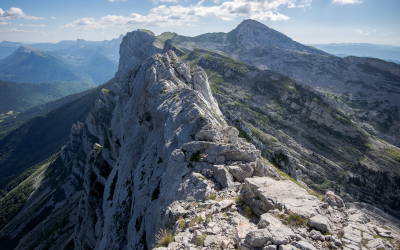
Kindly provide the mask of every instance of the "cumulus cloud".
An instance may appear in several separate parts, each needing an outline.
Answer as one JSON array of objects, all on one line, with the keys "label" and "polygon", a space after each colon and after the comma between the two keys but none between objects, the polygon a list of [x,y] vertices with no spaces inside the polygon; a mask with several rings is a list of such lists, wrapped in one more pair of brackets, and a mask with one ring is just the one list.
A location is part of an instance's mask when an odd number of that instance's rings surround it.
[{"label": "cumulus cloud", "polygon": [[369,35],[370,32],[368,32],[363,35]]},{"label": "cumulus cloud", "polygon": [[297,6],[295,5],[296,1],[293,1],[293,2],[289,4],[288,8],[303,8],[311,6],[311,4],[312,0],[301,0],[303,1],[299,1]]},{"label": "cumulus cloud", "polygon": [[0,22],[0,25],[11,25],[11,22]]},{"label": "cumulus cloud", "polygon": [[47,35],[52,34],[56,34],[56,32],[44,31],[30,30],[26,31],[28,30],[20,30],[13,28],[11,29],[0,29],[0,33],[27,33],[40,34]]},{"label": "cumulus cloud", "polygon": [[23,25],[25,24],[19,24],[19,26],[24,27],[45,27],[45,25],[44,24],[38,25],[33,24],[29,24]]},{"label": "cumulus cloud", "polygon": [[51,19],[56,20],[57,18],[53,16],[52,15]]},{"label": "cumulus cloud", "polygon": [[373,30],[372,32],[376,32],[378,30],[374,29]]},{"label": "cumulus cloud", "polygon": [[340,4],[342,5],[347,4],[351,4],[362,3],[363,0],[332,0],[332,3]]},{"label": "cumulus cloud", "polygon": [[261,12],[255,13],[250,16],[250,19],[253,19],[263,21],[277,21],[288,20],[291,18],[289,17],[279,13],[274,13],[270,11],[267,12]]},{"label": "cumulus cloud", "polygon": [[35,20],[46,19],[43,17],[38,17],[26,15],[22,10],[22,9],[14,7],[11,7],[9,10],[5,11],[3,11],[0,7],[0,21],[10,20],[11,19],[21,19],[19,18]]},{"label": "cumulus cloud", "polygon": [[[110,26],[124,26],[135,25],[158,26],[176,26],[191,23],[198,22],[200,18],[218,17],[224,20],[231,20],[239,16],[248,17],[264,21],[268,20],[273,21],[287,20],[290,18],[277,12],[277,8],[282,5],[289,5],[296,1],[292,0],[238,0],[226,1],[214,6],[203,6],[204,0],[202,0],[195,5],[185,6],[178,5],[170,6],[162,5],[151,9],[149,15],[142,15],[134,13],[127,17],[123,16],[109,15],[96,20],[93,18],[83,18],[60,27],[63,28],[71,28],[87,30],[98,29],[105,29]],[[310,3],[312,0],[305,0],[304,2]]]},{"label": "cumulus cloud", "polygon": [[122,1],[124,2],[128,0],[108,0],[109,2],[113,2]]},{"label": "cumulus cloud", "polygon": [[361,30],[356,30],[355,33],[357,35],[362,35],[363,33],[363,31]]}]

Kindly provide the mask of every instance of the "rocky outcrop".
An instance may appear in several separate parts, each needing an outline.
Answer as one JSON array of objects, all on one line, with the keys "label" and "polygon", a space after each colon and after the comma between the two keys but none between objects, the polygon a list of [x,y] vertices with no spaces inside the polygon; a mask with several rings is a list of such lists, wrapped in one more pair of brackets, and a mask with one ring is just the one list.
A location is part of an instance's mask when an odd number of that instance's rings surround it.
[{"label": "rocky outcrop", "polygon": [[[201,67],[190,68],[177,57],[173,51],[169,50],[163,54],[155,54],[139,65],[134,64],[135,69],[122,85],[120,94],[104,89],[96,103],[102,103],[86,118],[85,125],[75,124],[73,131],[83,138],[72,148],[82,148],[85,154],[83,192],[78,211],[78,222],[75,228],[75,249],[145,249],[158,246],[157,237],[173,232],[175,236],[175,242],[171,242],[168,248],[185,249],[197,246],[228,249],[235,247],[250,249],[254,247],[312,249],[327,246],[328,242],[335,242],[336,238],[325,239],[318,230],[327,231],[338,234],[347,220],[345,209],[328,206],[289,179],[283,181],[274,167],[261,157],[261,151],[239,136],[239,131],[234,127],[228,126],[211,92],[206,73]],[[302,218],[303,227],[309,222],[314,231],[303,228],[293,228],[288,222],[293,218]],[[311,239],[324,240],[315,244]],[[81,128],[78,133],[75,128]]]}]

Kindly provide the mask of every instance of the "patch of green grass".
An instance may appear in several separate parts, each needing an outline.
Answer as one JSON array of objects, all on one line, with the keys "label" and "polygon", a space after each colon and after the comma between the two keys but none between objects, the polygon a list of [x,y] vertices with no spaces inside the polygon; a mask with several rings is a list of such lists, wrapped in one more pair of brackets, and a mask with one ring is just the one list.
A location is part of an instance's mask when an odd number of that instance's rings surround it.
[{"label": "patch of green grass", "polygon": [[289,215],[284,218],[283,223],[283,224],[293,226],[303,226],[303,227],[307,225],[308,219],[304,218],[297,214],[291,213],[289,211]]},{"label": "patch of green grass", "polygon": [[251,139],[250,138],[245,131],[240,128],[241,127],[235,127],[238,129],[239,133],[239,134],[238,136],[245,139],[247,142],[250,142]]},{"label": "patch of green grass", "polygon": [[238,196],[234,198],[235,204],[240,205],[244,203],[240,196]]},{"label": "patch of green grass", "polygon": [[97,155],[99,155],[101,152],[103,148],[100,144],[95,144],[95,147]]},{"label": "patch of green grass", "polygon": [[156,246],[159,247],[168,247],[169,244],[174,241],[174,239],[175,235],[173,234],[171,230],[167,229],[160,229],[160,230],[156,236]]},{"label": "patch of green grass", "polygon": [[192,227],[196,224],[200,222],[201,222],[205,221],[201,218],[203,217],[198,216],[200,217],[197,217],[191,220],[191,222],[190,222],[188,227]]},{"label": "patch of green grass", "polygon": [[199,247],[204,245],[204,242],[208,235],[205,233],[201,233],[203,234],[199,237],[195,238],[194,244],[197,246],[199,246]]},{"label": "patch of green grass", "polygon": [[213,194],[211,194],[208,196],[207,196],[206,200],[215,200],[216,198],[215,194],[211,193]]},{"label": "patch of green grass", "polygon": [[185,229],[185,220],[182,218],[181,217],[178,221],[179,225],[182,229]]},{"label": "patch of green grass", "polygon": [[255,216],[255,214],[251,207],[247,205],[243,205],[246,216],[251,217]]},{"label": "patch of green grass", "polygon": [[197,151],[191,155],[190,160],[190,161],[199,162],[200,162],[201,157],[200,152],[201,151]]}]

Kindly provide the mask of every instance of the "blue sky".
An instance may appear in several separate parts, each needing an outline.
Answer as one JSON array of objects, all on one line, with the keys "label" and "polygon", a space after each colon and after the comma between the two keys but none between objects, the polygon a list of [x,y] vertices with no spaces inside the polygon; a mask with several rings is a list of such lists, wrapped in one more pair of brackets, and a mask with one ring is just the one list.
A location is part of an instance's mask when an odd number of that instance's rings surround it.
[{"label": "blue sky", "polygon": [[0,40],[31,42],[57,42],[63,40],[74,40],[78,38],[89,40],[109,40],[127,32],[140,28],[148,29],[157,34],[167,31],[171,31],[184,35],[193,36],[209,32],[227,32],[235,28],[242,20],[250,18],[260,21],[266,25],[283,33],[297,41],[306,44],[329,43],[368,43],[400,46],[400,0],[221,0],[118,0],[72,0],[68,1],[30,0],[2,0],[0,4]]}]

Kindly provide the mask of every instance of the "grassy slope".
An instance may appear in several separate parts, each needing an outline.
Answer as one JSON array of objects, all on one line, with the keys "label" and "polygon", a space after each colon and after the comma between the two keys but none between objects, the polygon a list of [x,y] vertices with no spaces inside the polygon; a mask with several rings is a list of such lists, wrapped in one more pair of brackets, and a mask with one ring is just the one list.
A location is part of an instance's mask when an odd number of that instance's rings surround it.
[{"label": "grassy slope", "polygon": [[16,129],[7,134],[0,142],[0,188],[4,188],[7,183],[11,181],[14,175],[21,173],[31,166],[47,158],[60,150],[61,146],[65,145],[69,140],[70,129],[72,124],[78,121],[83,122],[86,116],[93,106],[95,100],[98,96],[103,86],[101,85],[94,91],[88,95],[70,103],[64,105],[46,114],[46,115],[33,118],[26,122]]},{"label": "grassy slope", "polygon": [[55,81],[42,83],[38,84],[22,83],[8,82],[0,80],[0,114],[12,111],[16,111],[21,112],[37,105],[49,102],[71,94],[77,93],[88,89],[94,85],[89,82],[81,81],[73,81],[69,82],[63,81]]},{"label": "grassy slope", "polygon": [[74,101],[84,96],[88,95],[95,90],[94,87],[93,89],[89,89],[85,91],[63,97],[56,100],[35,106],[27,110],[17,114],[16,116],[14,115],[3,116],[4,121],[0,123],[0,140],[10,131],[20,126],[21,124],[30,119],[37,116],[42,116],[49,112],[66,104]]}]

